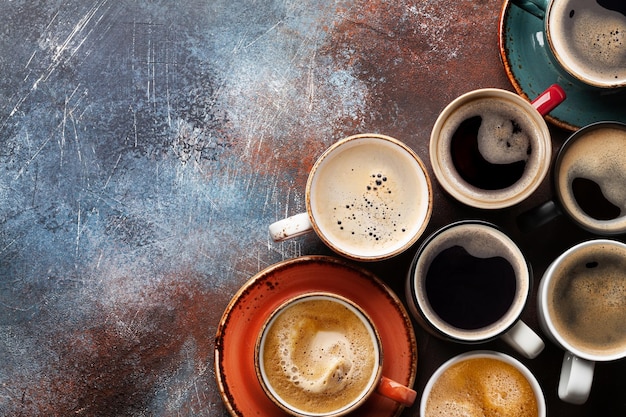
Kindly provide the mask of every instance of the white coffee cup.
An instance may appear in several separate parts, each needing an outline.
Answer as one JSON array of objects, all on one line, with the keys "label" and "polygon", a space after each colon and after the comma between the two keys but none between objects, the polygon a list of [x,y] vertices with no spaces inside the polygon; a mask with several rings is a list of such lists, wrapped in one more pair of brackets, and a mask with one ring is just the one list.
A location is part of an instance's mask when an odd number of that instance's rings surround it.
[{"label": "white coffee cup", "polygon": [[344,297],[329,292],[309,292],[292,297],[276,308],[263,324],[255,346],[255,370],[259,381],[268,398],[284,411],[297,417],[337,417],[356,410],[373,394],[382,395],[405,406],[411,406],[418,395],[413,389],[383,376],[383,351],[380,336],[371,319],[358,305]]},{"label": "white coffee cup", "polygon": [[541,184],[549,170],[552,149],[550,133],[543,116],[565,99],[565,92],[557,85],[553,85],[531,103],[516,94],[505,90],[489,88],[470,91],[453,100],[439,115],[432,130],[430,140],[430,159],[436,178],[447,193],[464,204],[481,209],[499,209],[515,205],[530,196]]},{"label": "white coffee cup", "polygon": [[306,187],[306,212],[279,221],[270,225],[269,231],[273,241],[280,241],[313,231],[334,251],[346,257],[360,261],[376,261],[392,257],[411,247],[423,233],[431,216],[433,197],[431,183],[424,164],[414,151],[401,142],[388,136],[377,134],[360,134],[340,140],[326,150],[315,163],[310,172]]},{"label": "white coffee cup", "polygon": [[551,340],[566,351],[562,366],[558,390],[559,397],[564,401],[575,404],[583,404],[588,398],[592,384],[595,362],[616,360],[626,357],[626,244],[614,240],[604,239],[594,239],[577,244],[564,252],[548,267],[540,283],[538,293],[538,312],[541,328]]},{"label": "white coffee cup", "polygon": [[[469,352],[455,356],[440,366],[430,378],[424,389],[420,405],[420,417],[438,417],[454,415],[483,415],[482,410],[497,407],[503,411],[502,415],[546,417],[545,399],[540,385],[529,369],[516,359],[500,352],[483,350]],[[504,391],[508,395],[498,395]],[[457,382],[463,383],[460,387]]]},{"label": "white coffee cup", "polygon": [[440,229],[428,237],[418,249],[408,273],[405,290],[408,307],[415,319],[425,330],[442,339],[465,344],[477,344],[500,338],[525,357],[534,358],[543,350],[544,344],[540,337],[527,325],[520,318],[532,288],[531,268],[518,246],[505,234],[493,225],[484,221],[468,220],[451,224]]},{"label": "white coffee cup", "polygon": [[589,86],[600,88],[618,88],[626,86],[626,3],[612,1],[592,0],[512,0],[516,5],[544,20],[549,49],[555,62],[575,79]]}]

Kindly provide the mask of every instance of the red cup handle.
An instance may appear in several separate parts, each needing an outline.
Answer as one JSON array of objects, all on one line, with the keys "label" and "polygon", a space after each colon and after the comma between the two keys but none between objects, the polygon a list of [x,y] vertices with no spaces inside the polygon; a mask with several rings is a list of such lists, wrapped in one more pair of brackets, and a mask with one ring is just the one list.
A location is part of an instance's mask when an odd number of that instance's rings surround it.
[{"label": "red cup handle", "polygon": [[562,87],[557,84],[553,84],[536,98],[531,102],[532,106],[543,116],[547,115],[551,111],[555,108],[562,102],[566,99],[566,94]]},{"label": "red cup handle", "polygon": [[381,379],[377,389],[378,394],[382,395],[407,407],[413,405],[417,395],[416,391],[390,379],[383,376]]}]

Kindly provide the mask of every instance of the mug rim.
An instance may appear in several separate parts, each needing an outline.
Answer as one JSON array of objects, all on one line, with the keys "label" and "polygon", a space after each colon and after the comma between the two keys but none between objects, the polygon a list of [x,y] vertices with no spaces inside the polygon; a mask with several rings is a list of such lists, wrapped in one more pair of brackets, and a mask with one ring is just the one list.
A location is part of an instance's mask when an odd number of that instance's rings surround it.
[{"label": "mug rim", "polygon": [[[383,347],[379,332],[371,318],[360,306],[348,298],[341,295],[326,291],[311,291],[295,295],[285,300],[274,309],[265,319],[256,338],[254,352],[254,361],[255,373],[263,391],[270,400],[281,409],[287,413],[295,416],[310,417],[337,417],[342,416],[360,407],[375,391],[382,376],[383,362]],[[356,398],[340,408],[329,412],[307,412],[291,405],[277,394],[268,382],[264,367],[264,361],[261,354],[268,330],[279,315],[287,308],[295,304],[306,301],[308,299],[323,299],[337,302],[350,309],[366,327],[372,339],[375,352],[374,369],[365,387]]]},{"label": "mug rim", "polygon": [[[432,215],[434,198],[432,184],[427,168],[422,160],[413,149],[399,140],[387,135],[375,133],[363,133],[349,136],[339,140],[326,149],[316,161],[311,169],[308,177],[305,191],[306,209],[310,222],[317,236],[330,248],[339,254],[356,261],[381,261],[398,255],[414,245],[423,234],[427,227]],[[415,163],[419,177],[419,182],[424,184],[423,196],[427,195],[427,202],[423,216],[419,219],[421,223],[412,225],[413,234],[407,239],[391,248],[368,255],[354,252],[339,246],[329,236],[315,216],[312,203],[313,183],[321,165],[327,158],[349,143],[366,139],[375,140],[382,140],[397,147]]]},{"label": "mug rim", "polygon": [[[467,219],[451,223],[440,228],[427,237],[418,249],[412,260],[407,279],[407,286],[410,309],[418,322],[429,332],[444,339],[466,344],[473,344],[484,343],[496,339],[509,330],[518,322],[530,297],[533,286],[533,273],[531,264],[515,241],[510,237],[499,227],[491,222],[475,219]],[[456,334],[451,334],[445,329],[433,322],[425,311],[422,301],[422,297],[427,303],[426,296],[419,297],[416,274],[419,259],[430,244],[442,234],[452,229],[468,226],[478,226],[486,229],[497,235],[500,242],[500,238],[504,240],[504,244],[523,259],[524,278],[516,276],[516,297],[506,313],[493,323],[482,328],[469,330],[458,328],[447,323],[442,319],[438,319],[447,325],[446,327],[454,328]],[[525,288],[520,289],[517,283],[525,280]],[[486,332],[481,337],[477,337],[476,332]],[[505,316],[511,316],[506,320],[502,320]],[[436,312],[432,311],[433,315],[437,316]]]},{"label": "mug rim", "polygon": [[[611,82],[608,80],[599,79],[595,77],[591,77],[576,70],[570,64],[565,61],[556,44],[551,28],[550,18],[552,14],[553,8],[556,2],[552,0],[548,0],[547,8],[545,12],[544,25],[544,30],[548,41],[549,49],[557,64],[561,66],[566,72],[578,82],[586,86],[603,90],[609,90],[618,89],[626,87],[626,78],[615,80],[617,82]],[[562,17],[555,15],[554,20]]]},{"label": "mug rim", "polygon": [[[593,222],[598,224],[598,228],[588,223],[584,223],[577,218],[579,217],[572,214],[572,213],[563,202],[562,193],[560,191],[559,183],[560,177],[559,173],[561,164],[569,149],[578,140],[584,137],[587,133],[605,128],[615,128],[626,132],[626,123],[618,121],[606,120],[591,123],[570,134],[568,138],[564,141],[557,154],[552,168],[551,179],[552,185],[561,211],[566,214],[567,218],[574,222],[580,227],[593,233],[606,236],[615,235],[626,233],[626,216],[619,216],[618,218],[610,220],[596,220],[587,215],[585,217],[591,218]],[[614,231],[607,230],[607,227],[617,223],[623,223],[622,227]]]},{"label": "mug rim", "polygon": [[502,361],[513,366],[522,373],[533,389],[537,403],[539,417],[546,417],[546,403],[544,393],[539,382],[530,369],[517,359],[505,353],[493,350],[475,350],[456,355],[441,364],[437,368],[429,378],[422,392],[422,397],[420,403],[420,416],[425,416],[426,406],[431,392],[434,385],[445,371],[455,364],[471,359],[478,358],[490,358]]},{"label": "mug rim", "polygon": [[591,246],[604,245],[618,246],[626,251],[626,243],[611,239],[603,238],[595,238],[578,243],[561,253],[548,267],[544,273],[541,282],[538,293],[538,300],[539,304],[538,308],[540,317],[543,323],[547,328],[550,337],[556,341],[561,348],[583,359],[596,362],[606,362],[620,359],[626,357],[626,346],[621,352],[605,355],[595,354],[578,349],[570,343],[559,333],[549,312],[548,305],[548,291],[553,280],[555,270],[564,263],[571,254]]},{"label": "mug rim", "polygon": [[[431,131],[429,146],[430,161],[436,178],[447,193],[459,201],[471,207],[482,209],[500,209],[513,206],[523,201],[533,194],[547,176],[550,166],[549,162],[552,155],[552,148],[551,135],[547,123],[544,118],[530,103],[520,96],[510,91],[498,88],[479,88],[462,94],[447,104],[439,114]],[[455,170],[440,162],[447,148],[447,140],[441,136],[442,129],[452,115],[469,102],[480,99],[505,100],[525,112],[533,122],[539,133],[536,143],[540,145],[538,149],[533,148],[534,159],[536,163],[536,169],[528,177],[526,186],[519,192],[513,192],[512,186],[506,188],[494,190],[484,190],[474,186],[463,179]],[[487,193],[486,197],[474,196],[478,193]],[[448,178],[451,172],[453,179]]]}]

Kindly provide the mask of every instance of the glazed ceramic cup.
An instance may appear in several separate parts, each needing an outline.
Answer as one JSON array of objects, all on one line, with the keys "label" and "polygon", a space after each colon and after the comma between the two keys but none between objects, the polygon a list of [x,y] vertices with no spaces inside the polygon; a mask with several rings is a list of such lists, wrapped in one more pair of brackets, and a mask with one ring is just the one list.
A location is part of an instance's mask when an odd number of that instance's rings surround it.
[{"label": "glazed ceramic cup", "polygon": [[591,390],[595,362],[616,360],[626,357],[626,244],[617,241],[605,239],[595,239],[578,244],[564,252],[546,270],[540,284],[538,294],[538,310],[541,327],[547,336],[566,351],[562,366],[558,390],[559,397],[564,401],[576,404],[585,403]]},{"label": "glazed ceramic cup", "polygon": [[392,257],[411,247],[422,234],[431,216],[433,199],[431,183],[423,162],[408,146],[391,137],[375,134],[362,134],[340,140],[324,152],[311,169],[306,186],[306,212],[277,222],[268,227],[273,241],[282,241],[314,230],[325,244],[339,254],[358,261],[375,261]]},{"label": "glazed ceramic cup", "polygon": [[456,356],[441,365],[431,377],[424,389],[420,406],[420,417],[492,415],[508,415],[520,417],[546,417],[546,407],[544,395],[536,378],[522,363],[508,355],[493,351],[473,351]]},{"label": "glazed ceramic cup", "polygon": [[626,124],[615,122],[599,122],[584,127],[570,136],[560,149],[552,169],[552,178],[555,198],[518,216],[518,222],[520,229],[526,232],[537,228],[563,214],[580,227],[598,235],[607,236],[626,233],[626,158]]},{"label": "glazed ceramic cup", "polygon": [[585,0],[512,0],[516,5],[544,20],[549,49],[556,64],[560,66],[575,79],[589,86],[600,88],[617,88],[626,86],[626,3],[622,1],[600,0],[595,1]]},{"label": "glazed ceramic cup", "polygon": [[543,117],[565,99],[565,92],[557,85],[553,85],[531,103],[509,91],[497,89],[478,89],[465,94],[452,101],[439,115],[432,130],[430,140],[430,157],[434,173],[441,186],[453,197],[464,204],[481,209],[498,209],[515,205],[530,196],[542,182],[549,170],[552,149],[550,133]]},{"label": "glazed ceramic cup", "polygon": [[543,350],[544,344],[540,337],[519,319],[532,289],[532,279],[530,266],[520,249],[510,238],[492,224],[481,221],[462,221],[442,228],[427,238],[416,253],[408,274],[405,290],[409,309],[420,325],[432,334],[445,340],[468,344],[477,344],[500,338],[521,354],[529,358],[534,358]]},{"label": "glazed ceramic cup", "polygon": [[268,397],[278,406],[286,412],[296,416],[340,416],[355,410],[360,406],[375,392],[407,406],[412,405],[416,397],[416,392],[382,375],[383,352],[381,340],[373,323],[366,313],[357,305],[349,300],[336,294],[312,292],[300,295],[288,300],[274,311],[263,326],[255,347],[255,367],[259,381]]}]

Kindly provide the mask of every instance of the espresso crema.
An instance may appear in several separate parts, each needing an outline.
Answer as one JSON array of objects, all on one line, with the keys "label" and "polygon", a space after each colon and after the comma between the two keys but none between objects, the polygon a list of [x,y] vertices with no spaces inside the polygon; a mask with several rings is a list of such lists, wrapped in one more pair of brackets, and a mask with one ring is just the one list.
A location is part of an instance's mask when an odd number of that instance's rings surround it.
[{"label": "espresso crema", "polygon": [[454,364],[443,372],[433,386],[427,401],[425,417],[538,417],[538,406],[536,396],[531,384],[517,368],[510,364],[494,358],[484,357],[466,359]]},{"label": "espresso crema", "polygon": [[[598,233],[614,234],[626,232],[626,173],[626,127],[615,127],[609,125],[588,130],[566,146],[557,168],[557,192],[563,207],[572,218],[582,226]],[[595,195],[589,191],[576,193],[575,184],[580,178],[592,183],[597,187],[598,191]],[[610,206],[616,214],[606,217],[593,211],[601,204]]]},{"label": "espresso crema", "polygon": [[366,394],[378,370],[379,358],[375,336],[372,332],[352,309],[337,301],[323,298],[314,297],[301,300],[287,307],[278,314],[266,331],[263,358],[264,371],[271,387],[280,398],[291,407],[309,413],[328,413],[345,408],[356,402]]},{"label": "espresso crema", "polygon": [[562,338],[579,351],[593,355],[612,355],[626,351],[626,249],[615,246],[593,245],[572,253],[554,272],[551,284],[548,288],[548,311],[555,328]]},{"label": "espresso crema", "polygon": [[592,85],[603,86],[619,83],[626,83],[626,2],[609,1],[569,0],[569,1],[554,1],[548,14],[549,39],[555,50],[555,54],[564,67],[574,75],[579,74],[579,78],[588,80]]}]

